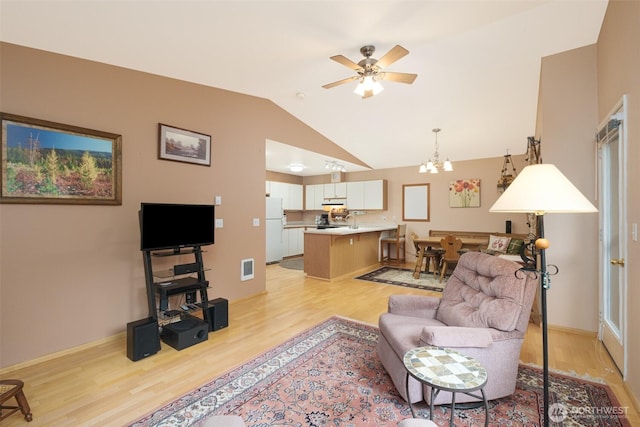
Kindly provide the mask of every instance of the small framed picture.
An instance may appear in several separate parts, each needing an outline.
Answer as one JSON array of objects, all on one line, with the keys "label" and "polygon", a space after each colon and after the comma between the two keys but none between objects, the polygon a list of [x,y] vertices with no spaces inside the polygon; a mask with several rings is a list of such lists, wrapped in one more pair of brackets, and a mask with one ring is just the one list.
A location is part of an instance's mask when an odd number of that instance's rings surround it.
[{"label": "small framed picture", "polygon": [[0,161],[2,172],[0,178],[0,203],[68,204],[122,205],[121,159],[122,153],[122,135],[5,113],[0,113],[2,125],[2,145],[0,151]]},{"label": "small framed picture", "polygon": [[455,181],[451,181],[449,185],[449,206],[453,208],[461,207],[465,208],[472,207],[480,207],[480,179],[475,179],[460,179]]},{"label": "small framed picture", "polygon": [[163,124],[159,124],[159,159],[190,163],[207,166],[211,166],[211,136],[204,134]]}]

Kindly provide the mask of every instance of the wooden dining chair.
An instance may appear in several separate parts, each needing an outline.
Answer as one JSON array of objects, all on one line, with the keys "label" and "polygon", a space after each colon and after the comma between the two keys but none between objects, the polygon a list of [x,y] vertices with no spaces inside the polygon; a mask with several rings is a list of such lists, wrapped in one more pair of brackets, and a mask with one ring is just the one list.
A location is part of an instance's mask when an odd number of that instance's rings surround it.
[{"label": "wooden dining chair", "polygon": [[[399,264],[405,261],[406,224],[398,224],[397,229],[394,234],[395,235],[380,239],[380,257],[381,263],[392,263]],[[396,259],[391,258],[391,245],[395,245]],[[387,254],[385,257],[385,250],[386,249]]]},{"label": "wooden dining chair", "polygon": [[448,235],[441,239],[441,245],[444,251],[441,262],[441,268],[440,283],[441,283],[448,268],[451,267],[455,267],[460,257],[460,253],[459,252],[462,247],[462,241],[454,236],[452,235]]},{"label": "wooden dining chair", "polygon": [[427,248],[425,247],[423,256],[422,257],[422,261],[420,261],[421,246],[415,241],[420,237],[414,232],[411,233],[411,238],[414,244],[416,256],[416,265],[414,268],[414,274],[422,272],[422,265],[425,259],[426,263],[424,267],[424,272],[427,273],[431,272],[430,266],[433,266],[433,272],[434,276],[439,272],[440,260],[443,254],[443,250],[440,248]]}]

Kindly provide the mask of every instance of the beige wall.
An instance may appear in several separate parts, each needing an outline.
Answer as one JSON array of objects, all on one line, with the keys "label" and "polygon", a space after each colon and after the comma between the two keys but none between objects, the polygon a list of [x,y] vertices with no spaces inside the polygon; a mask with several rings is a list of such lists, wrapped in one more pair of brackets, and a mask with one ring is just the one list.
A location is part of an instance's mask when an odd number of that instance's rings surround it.
[{"label": "beige wall", "polygon": [[628,94],[627,128],[628,146],[627,157],[628,161],[627,216],[628,237],[627,257],[625,267],[627,273],[628,287],[627,301],[628,313],[627,336],[628,360],[627,381],[636,401],[640,406],[640,345],[640,312],[637,308],[640,304],[640,251],[640,243],[631,239],[630,230],[633,223],[640,224],[640,188],[637,184],[640,180],[640,171],[637,165],[640,154],[640,59],[638,47],[640,36],[640,1],[630,1],[610,0],[597,45],[598,85],[598,118],[602,121],[624,94]]},{"label": "beige wall", "polygon": [[[224,219],[224,228],[216,230],[216,245],[207,248],[204,258],[212,288],[208,295],[233,300],[263,291],[265,287],[265,228],[252,226],[252,217],[264,218],[265,142],[266,138],[314,149],[332,157],[343,157],[345,151],[267,100],[92,62],[2,43],[0,47],[1,110],[5,112],[114,133],[122,134],[123,162],[123,201],[121,206],[45,205],[0,204],[0,366],[8,366],[113,335],[124,330],[126,323],[146,316],[146,295],[137,216],[140,202],[212,203],[216,195],[222,196],[222,205],[217,208],[216,217]],[[158,123],[164,123],[212,135],[212,166],[206,167],[157,159]],[[240,282],[240,259],[256,258],[255,280]]]},{"label": "beige wall", "polygon": [[[595,205],[595,129],[598,123],[596,81],[596,46],[592,45],[544,58],[542,64],[540,92],[540,121],[545,125],[537,127],[540,133],[543,163],[554,163],[580,191]],[[596,331],[598,326],[598,214],[550,214],[545,216],[545,234],[551,242],[551,246],[547,251],[547,262],[559,266],[559,274],[551,278],[551,290],[547,293],[549,320],[550,324],[592,331]]]},{"label": "beige wall", "polygon": [[[513,232],[524,233],[528,231],[525,215],[489,213],[489,209],[499,196],[496,185],[503,165],[503,157],[459,162],[453,161],[454,171],[449,173],[441,172],[437,174],[422,174],[418,172],[419,164],[409,167],[385,169],[350,173],[346,173],[345,181],[360,181],[378,179],[386,179],[388,184],[388,209],[384,211],[368,211],[365,215],[358,217],[358,222],[377,224],[406,222],[409,235],[413,230],[419,235],[428,235],[429,229],[484,231],[505,232],[505,220],[512,220]],[[430,221],[403,221],[402,211],[403,199],[403,184],[422,184],[428,182],[430,190]],[[481,206],[477,208],[449,208],[449,184],[452,180],[479,178],[481,185]],[[329,174],[321,176],[305,178],[305,183],[329,183]],[[512,155],[516,168],[519,172],[524,165],[524,154]],[[522,139],[522,152],[526,152],[526,135]],[[305,215],[309,220],[315,213]]]}]

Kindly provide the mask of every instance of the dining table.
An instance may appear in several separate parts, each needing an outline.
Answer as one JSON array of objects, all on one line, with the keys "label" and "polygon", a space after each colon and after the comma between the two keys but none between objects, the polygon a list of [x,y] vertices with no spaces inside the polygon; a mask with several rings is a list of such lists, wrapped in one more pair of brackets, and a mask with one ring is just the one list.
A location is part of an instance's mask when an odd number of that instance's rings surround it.
[{"label": "dining table", "polygon": [[[419,279],[425,251],[441,247],[441,240],[445,237],[439,236],[431,236],[427,237],[420,237],[413,240],[418,247],[419,251],[416,261],[416,267],[414,270],[414,278]],[[458,237],[458,239],[462,241],[462,249],[466,249],[475,251],[479,251],[482,247],[486,247],[488,244],[488,238],[482,238]]]}]

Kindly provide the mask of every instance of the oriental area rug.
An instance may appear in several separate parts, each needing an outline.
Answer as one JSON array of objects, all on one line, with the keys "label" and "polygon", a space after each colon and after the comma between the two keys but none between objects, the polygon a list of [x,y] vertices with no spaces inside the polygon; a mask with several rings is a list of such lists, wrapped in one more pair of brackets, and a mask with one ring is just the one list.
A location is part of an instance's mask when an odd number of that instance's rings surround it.
[{"label": "oriental area rug", "polygon": [[[333,317],[168,404],[132,424],[136,427],[202,425],[211,415],[239,415],[248,426],[349,427],[396,426],[399,421],[412,417],[409,406],[399,395],[377,356],[376,349],[378,331],[376,327],[340,317]],[[606,385],[555,373],[550,373],[550,401],[557,406],[553,417],[560,417],[552,425],[577,426],[630,426],[611,390]],[[510,397],[489,402],[490,426],[536,426],[542,424],[542,373],[538,368],[520,365],[516,392]],[[484,408],[475,409],[456,410],[455,426],[484,426]],[[449,409],[438,407],[434,412],[434,422],[440,426],[449,424]],[[418,416],[428,418],[428,404],[420,403],[414,405]]]},{"label": "oriental area rug", "polygon": [[360,276],[356,277],[356,279],[380,283],[413,288],[433,291],[442,292],[447,280],[446,276],[441,283],[439,281],[439,275],[435,276],[434,274],[421,272],[419,279],[413,278],[413,269],[398,268],[386,266]]}]

